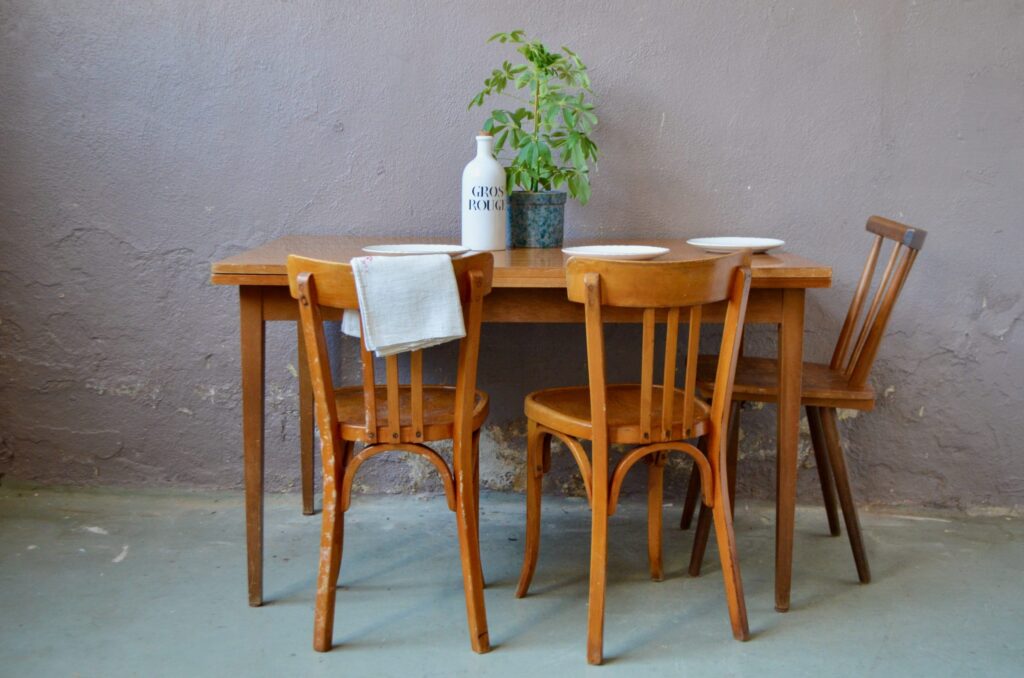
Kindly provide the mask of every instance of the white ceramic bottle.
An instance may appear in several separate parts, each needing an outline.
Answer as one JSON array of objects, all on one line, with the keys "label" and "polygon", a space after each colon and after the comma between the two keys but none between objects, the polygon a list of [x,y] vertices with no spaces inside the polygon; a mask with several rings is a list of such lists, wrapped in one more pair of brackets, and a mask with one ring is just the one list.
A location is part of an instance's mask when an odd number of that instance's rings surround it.
[{"label": "white ceramic bottle", "polygon": [[494,157],[493,150],[494,139],[489,132],[480,132],[476,137],[477,155],[464,169],[462,177],[462,205],[461,238],[463,246],[476,251],[487,251],[504,250],[506,246],[506,175],[504,169]]}]

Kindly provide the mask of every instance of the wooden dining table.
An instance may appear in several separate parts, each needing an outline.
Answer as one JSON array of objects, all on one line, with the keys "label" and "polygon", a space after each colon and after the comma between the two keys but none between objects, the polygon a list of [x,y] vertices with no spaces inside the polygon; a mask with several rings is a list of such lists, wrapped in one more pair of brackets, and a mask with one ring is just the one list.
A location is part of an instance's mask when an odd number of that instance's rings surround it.
[{"label": "wooden dining table", "polygon": [[[290,235],[213,263],[211,283],[238,287],[241,354],[242,418],[249,604],[256,607],[263,603],[263,510],[265,439],[265,341],[267,321],[298,322],[298,306],[289,294],[285,260],[291,254],[343,262],[364,254],[361,247],[399,240],[326,235]],[[777,426],[775,606],[778,611],[789,610],[793,551],[805,298],[806,289],[828,287],[831,283],[831,268],[786,251],[755,255],[752,259],[752,284],[745,322],[778,326],[779,392]],[[484,303],[484,323],[583,323],[583,307],[568,301],[565,290],[564,264],[567,257],[558,249],[513,249],[494,253],[493,290]],[[301,478],[303,512],[313,514],[313,459],[314,437],[313,395],[300,332],[297,328]],[[678,240],[646,240],[634,243],[667,247],[670,251],[659,260],[690,260],[714,256]],[[637,322],[640,316],[627,312],[606,319],[621,322]],[[705,311],[706,322],[721,321],[721,309],[712,308]]]}]

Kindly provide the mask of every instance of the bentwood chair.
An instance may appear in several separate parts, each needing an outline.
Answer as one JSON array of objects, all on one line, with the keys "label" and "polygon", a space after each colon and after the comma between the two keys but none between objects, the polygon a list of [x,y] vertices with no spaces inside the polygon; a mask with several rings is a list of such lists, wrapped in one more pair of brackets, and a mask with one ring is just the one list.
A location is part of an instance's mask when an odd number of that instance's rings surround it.
[{"label": "bentwood chair", "polygon": [[[703,502],[713,513],[733,634],[740,641],[750,637],[735,546],[724,461],[724,441],[733,377],[750,283],[749,255],[739,253],[715,258],[682,262],[627,262],[572,258],[565,267],[569,300],[584,304],[589,386],[549,389],[529,394],[524,403],[528,422],[527,523],[524,559],[516,595],[525,597],[536,567],[539,549],[542,478],[550,466],[550,444],[552,435],[565,443],[580,468],[592,513],[587,653],[591,665],[603,662],[603,632],[609,516],[615,512],[622,482],[630,468],[642,458],[648,465],[648,536],[650,572],[655,581],[662,578],[661,537],[663,472],[668,451],[690,455],[702,478]],[[614,307],[642,311],[641,375],[639,384],[606,384],[603,314]],[[697,357],[703,305],[723,301],[727,304],[714,400],[709,404],[696,395]],[[689,320],[688,349],[683,389],[676,388],[676,362],[680,318]],[[665,346],[661,385],[655,385],[655,323],[665,322]],[[613,468],[610,464],[609,447],[613,444],[634,446]],[[700,436],[706,438],[706,454],[686,441]],[[580,440],[591,440],[591,456],[587,456]]]},{"label": "bentwood chair", "polygon": [[[489,650],[478,535],[478,433],[488,413],[488,396],[475,388],[484,296],[492,290],[493,258],[488,252],[452,259],[462,303],[466,334],[459,347],[456,386],[423,384],[423,351],[408,352],[410,384],[399,384],[399,355],[385,357],[386,377],[383,386],[376,383],[373,357],[361,339],[362,386],[335,388],[332,382],[321,309],[358,309],[358,299],[350,265],[291,256],[287,259],[291,295],[297,299],[314,392],[323,463],[323,519],[315,606],[314,649],[325,652],[331,648],[336,591],[342,553],[344,512],[350,507],[353,480],[362,463],[383,452],[400,451],[422,456],[436,468],[443,482],[449,509],[455,511],[471,647],[480,654]],[[452,469],[427,443],[447,439],[454,441]],[[356,442],[363,444],[360,452],[353,454]]]},{"label": "bentwood chair", "polygon": [[[831,536],[839,536],[840,528],[836,506],[836,493],[841,507],[859,579],[863,583],[870,582],[870,572],[837,425],[837,407],[865,411],[873,409],[876,397],[868,378],[889,318],[908,275],[925,240],[926,231],[873,215],[867,221],[866,230],[875,235],[870,251],[829,364],[803,363],[801,401],[805,409]],[[742,356],[739,360],[732,392],[732,426],[727,447],[728,464],[734,469],[737,455],[740,406],[745,402],[778,403],[778,362],[773,359]],[[698,576],[708,536],[710,517],[702,508],[694,540],[690,571],[693,576]],[[698,368],[698,384],[706,393],[718,388],[714,381],[715,356],[702,356]],[[681,529],[688,528],[695,508],[700,474],[691,472],[690,484],[681,519]],[[866,312],[862,313],[874,280],[879,256],[886,241],[892,242],[892,250]]]}]

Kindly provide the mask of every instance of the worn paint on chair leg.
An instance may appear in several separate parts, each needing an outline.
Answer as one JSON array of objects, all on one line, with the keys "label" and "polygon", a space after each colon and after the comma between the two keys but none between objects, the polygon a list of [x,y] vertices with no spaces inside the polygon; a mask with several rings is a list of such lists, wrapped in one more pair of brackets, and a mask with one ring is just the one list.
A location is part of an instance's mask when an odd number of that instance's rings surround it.
[{"label": "worn paint on chair leg", "polygon": [[331,649],[335,606],[337,573],[340,568],[341,534],[341,526],[337,487],[335,473],[324,473],[322,524],[314,619],[314,649],[319,652],[325,652]]},{"label": "worn paint on chair leg", "polygon": [[736,549],[732,518],[732,511],[727,494],[727,478],[719,480],[713,512],[717,543],[722,569],[727,602],[733,634],[736,640],[749,640],[749,629],[742,583]]},{"label": "worn paint on chair leg", "polygon": [[[332,552],[331,571],[331,576],[330,580],[335,589],[337,588],[340,574],[340,566],[343,554],[344,542],[344,521],[345,513],[340,501],[335,501],[335,515],[334,536],[337,546]],[[342,454],[341,458],[334,468],[334,482],[335,488],[341,487],[345,473],[344,472],[348,460],[351,456],[354,445],[352,441],[344,441],[342,448]]]}]

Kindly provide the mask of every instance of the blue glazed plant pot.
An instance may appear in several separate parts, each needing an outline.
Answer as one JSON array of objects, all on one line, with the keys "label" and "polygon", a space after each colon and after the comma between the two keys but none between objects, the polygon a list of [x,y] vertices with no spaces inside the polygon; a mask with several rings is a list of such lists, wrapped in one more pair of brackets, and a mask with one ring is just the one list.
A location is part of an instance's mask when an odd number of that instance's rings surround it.
[{"label": "blue glazed plant pot", "polygon": [[531,192],[521,191],[513,191],[510,196],[507,214],[509,246],[515,248],[560,248],[563,242],[564,214],[567,193],[563,191]]}]

